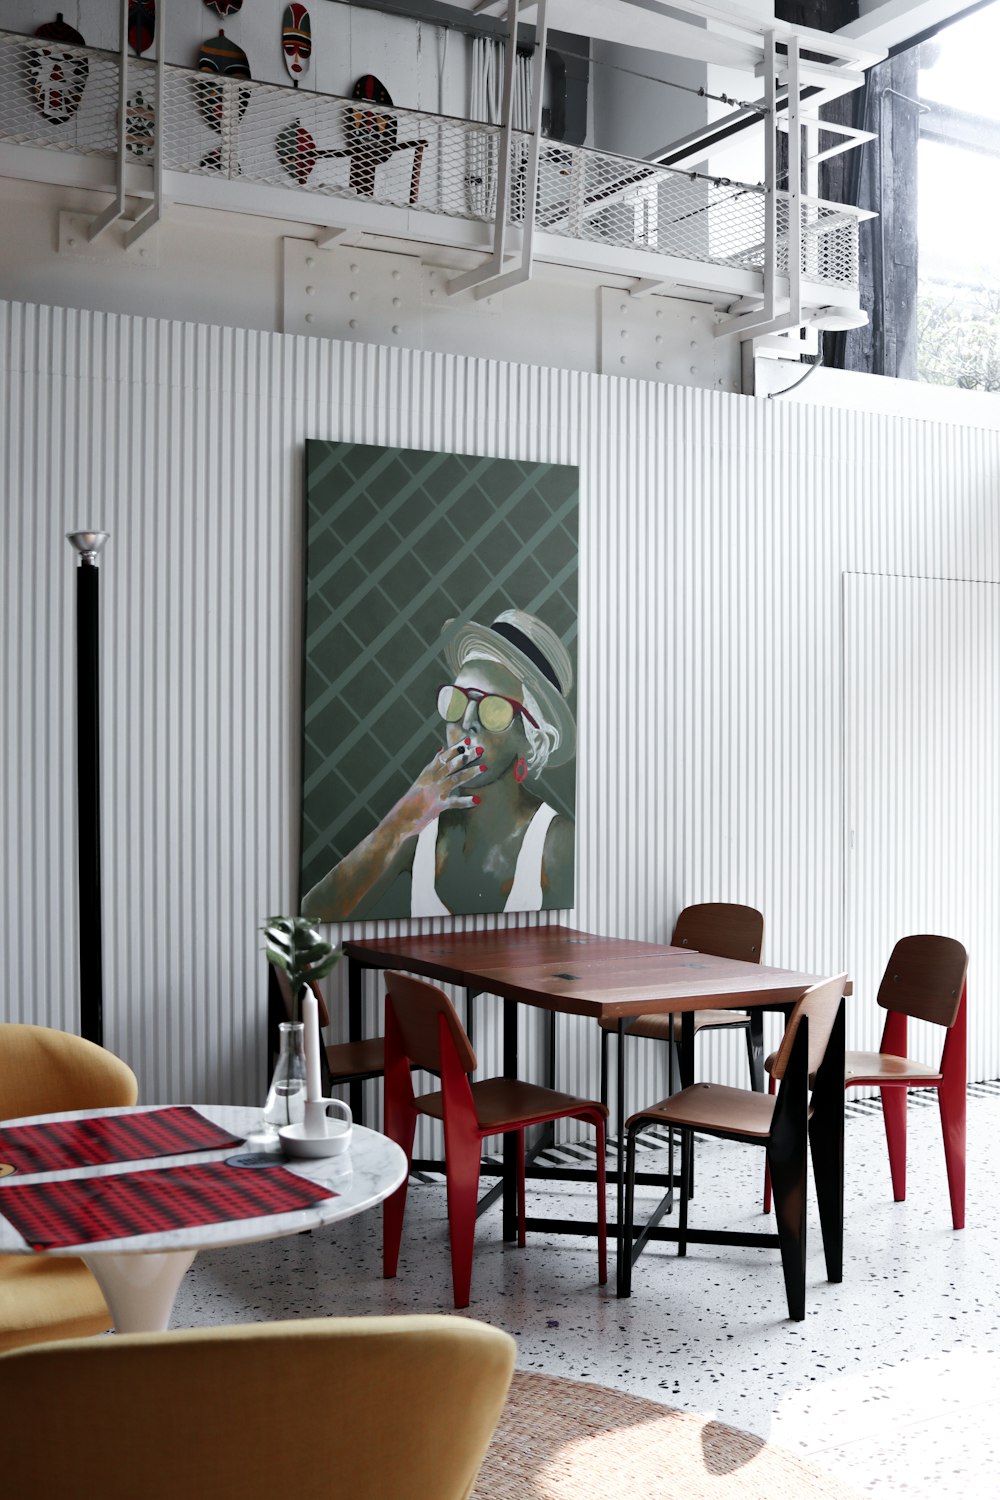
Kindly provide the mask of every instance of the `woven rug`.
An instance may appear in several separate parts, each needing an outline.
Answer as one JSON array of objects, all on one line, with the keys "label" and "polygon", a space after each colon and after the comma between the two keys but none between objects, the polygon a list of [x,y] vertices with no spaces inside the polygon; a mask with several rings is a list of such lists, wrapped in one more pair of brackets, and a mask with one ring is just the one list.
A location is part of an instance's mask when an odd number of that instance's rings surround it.
[{"label": "woven rug", "polygon": [[474,1500],[861,1500],[855,1490],[758,1438],[720,1423],[598,1385],[516,1371],[502,1418],[474,1488]]}]

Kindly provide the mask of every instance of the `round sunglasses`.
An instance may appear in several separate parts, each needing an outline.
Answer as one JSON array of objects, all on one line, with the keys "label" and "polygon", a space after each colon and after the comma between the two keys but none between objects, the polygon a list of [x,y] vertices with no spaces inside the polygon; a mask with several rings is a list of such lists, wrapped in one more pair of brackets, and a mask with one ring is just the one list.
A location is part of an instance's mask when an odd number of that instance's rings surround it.
[{"label": "round sunglasses", "polygon": [[437,709],[444,722],[457,723],[463,720],[471,701],[475,703],[480,724],[486,731],[501,732],[509,728],[515,717],[521,716],[537,729],[537,722],[523,704],[516,700],[495,693],[449,683],[438,689]]}]

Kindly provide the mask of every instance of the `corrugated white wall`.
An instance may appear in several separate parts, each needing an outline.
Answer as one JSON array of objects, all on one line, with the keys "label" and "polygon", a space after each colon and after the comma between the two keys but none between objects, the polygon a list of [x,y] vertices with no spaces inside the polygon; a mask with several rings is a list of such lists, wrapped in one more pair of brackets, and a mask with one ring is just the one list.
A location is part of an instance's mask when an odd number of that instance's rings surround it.
[{"label": "corrugated white wall", "polygon": [[[581,466],[580,716],[577,925],[610,934],[667,939],[678,907],[696,899],[744,899],[767,914],[766,959],[824,972],[850,968],[867,1009],[875,980],[847,949],[845,922],[842,573],[861,572],[986,579],[1000,577],[995,495],[1000,453],[998,434],[496,362],[52,308],[0,303],[3,504],[6,523],[0,783],[3,787],[2,1015],[75,1026],[76,957],[73,558],[63,533],[88,524],[113,534],[101,566],[107,1042],[137,1067],[145,1100],[261,1097],[265,976],[257,928],[267,912],[291,909],[296,882],[303,441],[308,435],[577,463]],[[560,1021],[561,1081],[596,1087],[597,1035],[580,1022]],[[702,1066],[742,1082],[745,1065],[736,1042],[715,1036],[702,1047]],[[633,1047],[632,1099],[657,1092],[653,1048]],[[974,1077],[1000,1072],[1000,1035],[994,1018],[973,1061]],[[496,1060],[495,1029],[479,1027],[486,1066]]]}]

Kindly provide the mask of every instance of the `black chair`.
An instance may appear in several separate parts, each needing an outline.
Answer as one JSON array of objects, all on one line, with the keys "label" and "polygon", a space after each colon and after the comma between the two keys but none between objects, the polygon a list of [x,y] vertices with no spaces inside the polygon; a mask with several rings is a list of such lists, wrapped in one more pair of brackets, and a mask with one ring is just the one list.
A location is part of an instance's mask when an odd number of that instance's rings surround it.
[{"label": "black chair", "polygon": [[[689,1242],[775,1247],[780,1249],[790,1318],[801,1321],[805,1312],[807,1138],[811,1142],[817,1195],[829,1281],[842,1280],[844,1031],[843,996],[848,976],[842,974],[813,986],[795,1003],[771,1070],[779,1085],[777,1096],[709,1083],[694,1084],[631,1117],[628,1123],[625,1208],[626,1248],[619,1265],[619,1293],[630,1294],[632,1266],[652,1237],[675,1240],[682,1257]],[[688,1231],[688,1189],[694,1132],[764,1147],[774,1192],[777,1234],[743,1234],[721,1231]],[[680,1130],[682,1138],[680,1212],[678,1230],[658,1229],[661,1204],[636,1237],[634,1230],[635,1157],[637,1136],[653,1124]]]}]

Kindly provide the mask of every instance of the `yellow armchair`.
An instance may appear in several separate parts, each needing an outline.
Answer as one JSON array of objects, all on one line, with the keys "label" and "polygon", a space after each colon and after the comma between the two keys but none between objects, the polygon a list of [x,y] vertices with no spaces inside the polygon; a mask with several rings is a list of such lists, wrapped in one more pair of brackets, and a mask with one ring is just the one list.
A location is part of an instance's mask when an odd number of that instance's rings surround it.
[{"label": "yellow armchair", "polygon": [[[137,1079],[125,1063],[106,1050],[74,1035],[41,1026],[8,1023],[0,1025],[0,1121],[41,1113],[135,1104],[137,1096]],[[112,1323],[98,1285],[82,1261],[77,1258],[0,1255],[0,1352],[43,1341],[80,1337],[105,1331]]]},{"label": "yellow armchair", "polygon": [[[13,1496],[80,1494],[86,1477],[103,1500],[272,1500],[284,1495],[303,1500],[468,1500],[506,1399],[516,1351],[512,1337],[488,1325],[457,1316],[415,1315],[306,1320],[134,1335],[51,1344],[0,1356],[0,1410],[4,1412],[3,1491]],[[57,1415],[58,1441],[51,1441],[53,1413]]]}]

